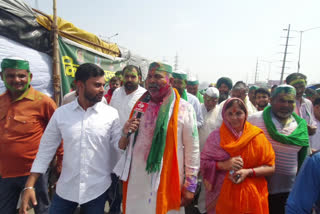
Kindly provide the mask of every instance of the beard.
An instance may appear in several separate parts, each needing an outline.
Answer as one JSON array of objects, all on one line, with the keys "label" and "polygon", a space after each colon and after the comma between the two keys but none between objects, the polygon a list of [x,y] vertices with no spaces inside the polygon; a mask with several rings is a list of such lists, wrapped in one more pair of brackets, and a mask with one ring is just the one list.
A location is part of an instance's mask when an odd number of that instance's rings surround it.
[{"label": "beard", "polygon": [[264,103],[256,103],[259,108],[264,108],[268,106],[268,102]]},{"label": "beard", "polygon": [[102,93],[93,94],[89,92],[89,91],[85,89],[84,93],[84,97],[90,102],[95,104],[96,103],[101,101],[103,97],[103,93],[101,92]]},{"label": "beard", "polygon": [[127,81],[124,85],[125,89],[131,92],[136,90],[138,87],[138,83],[128,82]]}]

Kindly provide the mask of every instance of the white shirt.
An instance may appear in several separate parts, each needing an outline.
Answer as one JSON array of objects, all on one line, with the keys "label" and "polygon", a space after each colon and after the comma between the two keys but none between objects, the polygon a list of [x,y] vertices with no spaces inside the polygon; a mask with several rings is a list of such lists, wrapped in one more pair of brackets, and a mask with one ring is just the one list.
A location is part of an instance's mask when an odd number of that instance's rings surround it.
[{"label": "white shirt", "polygon": [[137,90],[127,95],[125,91],[124,86],[121,87],[116,89],[113,93],[110,103],[111,106],[117,109],[119,114],[121,128],[129,118],[132,109],[137,100],[146,92],[146,89],[142,87],[138,86]]},{"label": "white shirt", "polygon": [[200,151],[202,151],[202,149],[210,133],[221,126],[221,124],[217,122],[217,118],[220,110],[220,106],[217,104],[213,109],[208,112],[205,106],[205,104],[201,104],[201,107],[203,115],[204,121],[203,125],[199,128],[199,133],[200,147]]},{"label": "white shirt", "polygon": [[202,114],[201,107],[200,103],[197,97],[187,92],[187,99],[189,100],[187,100],[193,107],[196,114],[197,124],[197,126],[198,128],[202,126],[203,124],[203,118]]},{"label": "white shirt", "polygon": [[104,193],[109,187],[111,183],[111,179],[110,174],[114,166],[110,162],[110,147],[118,148],[118,142],[121,136],[121,130],[117,111],[113,108],[100,102],[84,111],[76,100],[57,109],[49,122],[40,142],[39,150],[32,166],[31,172],[40,173],[45,173],[62,139],[64,142],[63,146],[64,151],[61,176],[58,181],[56,191],[58,195],[64,199],[82,204],[94,199]]},{"label": "white shirt", "polygon": [[320,121],[319,121],[316,119],[315,118],[317,125],[317,129],[315,134],[311,136],[310,137],[310,144],[312,149],[319,150],[320,148]]}]

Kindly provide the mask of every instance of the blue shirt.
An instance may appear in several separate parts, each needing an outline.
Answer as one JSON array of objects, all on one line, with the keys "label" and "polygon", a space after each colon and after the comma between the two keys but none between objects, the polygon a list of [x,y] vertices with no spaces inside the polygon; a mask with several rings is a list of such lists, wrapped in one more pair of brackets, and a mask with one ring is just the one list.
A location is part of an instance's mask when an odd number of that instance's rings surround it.
[{"label": "blue shirt", "polygon": [[[299,172],[297,177],[293,188],[289,195],[286,205],[286,214],[302,214],[306,213],[310,214],[315,203],[317,204],[319,209],[320,201],[320,152],[318,152],[305,160],[303,165]],[[318,213],[320,213],[318,209]]]}]

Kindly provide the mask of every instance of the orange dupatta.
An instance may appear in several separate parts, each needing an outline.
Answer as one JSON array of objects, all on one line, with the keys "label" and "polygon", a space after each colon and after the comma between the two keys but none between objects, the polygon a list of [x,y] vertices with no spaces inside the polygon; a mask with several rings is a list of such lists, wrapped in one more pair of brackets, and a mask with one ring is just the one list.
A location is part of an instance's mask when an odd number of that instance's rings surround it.
[{"label": "orange dupatta", "polygon": [[[225,178],[221,189],[216,208],[216,213],[220,214],[239,213],[269,214],[268,201],[268,195],[267,182],[265,177],[247,177],[241,184],[235,184],[229,179],[227,174]],[[240,138],[236,139],[224,123],[222,125],[220,129],[220,134],[221,138],[220,145],[223,149],[229,153],[231,157],[240,156],[242,157],[244,164],[243,168],[252,168],[264,165],[268,165],[271,166],[275,164],[275,154],[271,144],[266,138],[262,130],[246,121],[244,127],[243,132]]]},{"label": "orange dupatta", "polygon": [[[179,169],[177,153],[177,138],[178,116],[179,104],[180,100],[180,96],[176,89],[173,89],[176,97],[171,118],[170,119],[168,125],[166,140],[166,144],[164,153],[163,158],[163,162],[160,181],[159,187],[157,193],[156,214],[166,214],[170,210],[179,210],[181,202],[181,191],[180,184]],[[127,191],[130,175],[128,180],[123,182],[123,214],[127,213],[126,212],[126,205]],[[132,110],[130,117],[131,118],[133,114]]]}]

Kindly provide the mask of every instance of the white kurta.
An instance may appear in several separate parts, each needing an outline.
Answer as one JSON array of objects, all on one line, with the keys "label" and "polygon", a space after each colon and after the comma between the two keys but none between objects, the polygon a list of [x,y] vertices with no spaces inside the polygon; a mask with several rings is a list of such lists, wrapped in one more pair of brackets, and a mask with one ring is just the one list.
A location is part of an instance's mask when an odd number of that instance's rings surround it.
[{"label": "white kurta", "polygon": [[198,128],[202,126],[203,124],[203,118],[201,109],[201,105],[197,97],[187,92],[187,97],[188,101],[192,106],[193,107],[196,114],[197,122],[197,124]]},{"label": "white kurta", "polygon": [[216,129],[222,124],[220,124],[217,122],[217,118],[219,113],[219,105],[216,105],[214,109],[213,109],[208,112],[207,111],[204,104],[201,104],[202,112],[206,112],[203,117],[204,118],[204,122],[202,127],[199,128],[199,133],[200,147],[200,151],[202,151],[202,149],[210,133]]},{"label": "white kurta", "polygon": [[113,93],[112,97],[110,101],[110,105],[118,110],[120,121],[120,122],[121,128],[129,118],[132,109],[137,100],[146,92],[146,89],[142,87],[138,86],[137,90],[129,94],[126,94],[124,86],[121,87],[116,89]]},{"label": "white kurta", "polygon": [[[152,189],[152,176],[145,171],[146,163],[152,142],[152,139],[156,123],[156,120],[160,106],[150,101],[148,108],[141,120],[138,136],[134,147],[127,193],[126,213],[129,214],[142,214],[140,213],[152,214],[156,212],[156,206],[157,192]],[[199,142],[195,114],[191,105],[181,98],[179,106],[178,123],[178,159],[180,179],[181,189],[184,185],[187,189],[190,187],[196,185],[196,177],[198,173],[200,165],[199,154]],[[183,207],[178,211],[171,211],[167,213],[184,213],[184,209]]]},{"label": "white kurta", "polygon": [[319,150],[320,148],[320,121],[319,121],[316,119],[315,118],[317,125],[317,129],[315,134],[311,136],[310,137],[310,144],[312,149]]}]

